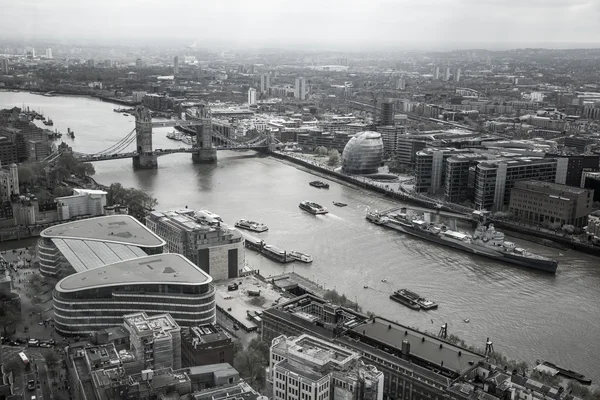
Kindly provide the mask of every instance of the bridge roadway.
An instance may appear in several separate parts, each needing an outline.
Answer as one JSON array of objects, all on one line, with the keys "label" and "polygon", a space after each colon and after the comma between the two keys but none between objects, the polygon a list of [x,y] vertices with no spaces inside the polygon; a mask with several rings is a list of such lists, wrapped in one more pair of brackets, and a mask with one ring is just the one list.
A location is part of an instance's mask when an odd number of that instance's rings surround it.
[{"label": "bridge roadway", "polygon": [[[98,155],[94,155],[78,153],[74,155],[82,161],[91,162],[113,160],[137,157],[139,152],[130,152],[128,153],[104,154]],[[178,153],[193,153],[199,150],[196,148],[180,148],[176,149],[158,149],[144,155],[150,155],[161,156]],[[236,147],[228,146],[214,146],[213,149],[220,150],[256,150],[267,149],[269,146],[251,145],[241,145]]]}]

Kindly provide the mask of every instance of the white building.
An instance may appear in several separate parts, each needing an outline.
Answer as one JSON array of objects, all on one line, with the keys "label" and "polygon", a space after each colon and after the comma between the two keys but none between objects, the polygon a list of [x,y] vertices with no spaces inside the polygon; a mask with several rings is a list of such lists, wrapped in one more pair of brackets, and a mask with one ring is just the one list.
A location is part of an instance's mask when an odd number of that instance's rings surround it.
[{"label": "white building", "polygon": [[435,67],[433,72],[433,76],[435,80],[438,80],[440,76],[440,71],[439,67]]},{"label": "white building", "polygon": [[404,77],[398,79],[396,87],[397,90],[405,90],[406,85],[406,81]]},{"label": "white building", "polygon": [[256,104],[256,89],[252,88],[249,88],[248,93],[248,105],[251,106]]},{"label": "white building", "polygon": [[454,79],[455,82],[460,82],[461,74],[461,69],[459,68],[457,68],[455,72]]},{"label": "white building", "polygon": [[306,96],[306,82],[305,78],[301,77],[297,77],[295,81],[294,96],[296,99],[301,100],[305,100]]},{"label": "white building", "polygon": [[379,371],[373,365],[365,365],[360,359],[360,355],[355,352],[311,336],[304,334],[298,337],[291,337],[279,336],[273,340],[270,352],[270,359],[268,383],[272,385],[273,392],[272,399],[277,400],[344,400],[348,399],[383,400],[383,373]]},{"label": "white building", "polygon": [[45,56],[46,58],[51,59],[53,58],[52,52],[52,48],[47,48],[45,52]]},{"label": "white building", "polygon": [[0,167],[0,199],[2,202],[6,201],[10,199],[12,195],[19,195],[19,185],[18,168],[16,164],[12,164],[8,167],[4,166]]},{"label": "white building", "polygon": [[260,85],[260,89],[261,93],[266,94],[268,94],[270,86],[270,75],[268,74],[262,74],[261,77]]},{"label": "white building", "polygon": [[99,216],[104,215],[104,209],[106,205],[106,201],[107,192],[101,190],[79,189],[74,189],[74,194],[70,196],[58,197],[55,200],[57,206],[58,220],[61,221],[68,220],[74,217],[81,216]]},{"label": "white building", "polygon": [[444,73],[444,79],[442,80],[446,81],[449,81],[450,79],[450,67],[446,67]]}]

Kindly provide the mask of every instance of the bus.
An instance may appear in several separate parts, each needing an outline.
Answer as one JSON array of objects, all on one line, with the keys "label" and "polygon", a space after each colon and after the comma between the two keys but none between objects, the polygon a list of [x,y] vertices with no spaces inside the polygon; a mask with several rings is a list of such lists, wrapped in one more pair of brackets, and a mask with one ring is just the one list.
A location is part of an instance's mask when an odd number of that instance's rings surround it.
[{"label": "bus", "polygon": [[24,352],[23,352],[18,353],[18,354],[22,361],[25,366],[26,370],[28,370],[30,366],[29,360]]}]

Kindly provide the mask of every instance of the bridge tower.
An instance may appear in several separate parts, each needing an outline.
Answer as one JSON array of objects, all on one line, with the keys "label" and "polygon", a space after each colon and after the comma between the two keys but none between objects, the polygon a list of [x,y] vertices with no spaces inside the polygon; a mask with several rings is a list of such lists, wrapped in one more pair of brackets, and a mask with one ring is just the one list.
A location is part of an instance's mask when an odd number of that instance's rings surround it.
[{"label": "bridge tower", "polygon": [[150,112],[148,109],[142,106],[138,106],[135,111],[136,147],[137,155],[133,157],[133,164],[134,168],[145,169],[154,169],[158,167],[157,156],[153,153],[152,140],[152,120]]},{"label": "bridge tower", "polygon": [[199,105],[194,118],[203,120],[204,124],[196,126],[196,142],[194,146],[195,151],[192,154],[192,159],[194,163],[213,163],[217,161],[217,152],[212,143],[212,118],[210,108],[208,105]]}]

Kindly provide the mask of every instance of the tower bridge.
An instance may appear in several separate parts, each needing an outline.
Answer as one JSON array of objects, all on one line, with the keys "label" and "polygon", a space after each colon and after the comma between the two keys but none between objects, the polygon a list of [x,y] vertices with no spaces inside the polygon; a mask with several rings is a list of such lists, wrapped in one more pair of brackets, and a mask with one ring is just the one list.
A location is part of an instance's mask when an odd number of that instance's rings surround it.
[{"label": "tower bridge", "polygon": [[[153,121],[149,110],[141,105],[135,108],[135,128],[124,137],[106,149],[94,154],[73,153],[79,160],[91,162],[128,158],[132,158],[134,167],[141,169],[153,169],[158,167],[158,156],[179,153],[191,153],[193,163],[212,163],[217,161],[217,150],[246,150],[250,149],[262,151],[269,151],[281,143],[273,137],[272,133],[263,134],[246,141],[240,141],[226,136],[213,129],[210,108],[205,105],[200,105],[194,114],[187,113],[189,119],[177,119]],[[196,134],[196,139],[191,148],[153,149],[153,131],[154,127],[194,127]],[[51,155],[44,161],[53,162],[60,156],[60,151]],[[136,146],[135,151],[125,151],[135,140]]]}]

